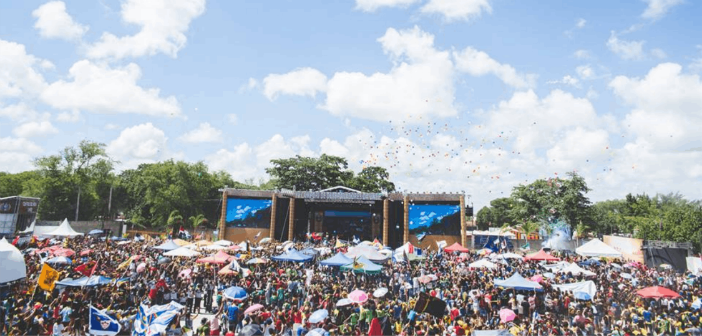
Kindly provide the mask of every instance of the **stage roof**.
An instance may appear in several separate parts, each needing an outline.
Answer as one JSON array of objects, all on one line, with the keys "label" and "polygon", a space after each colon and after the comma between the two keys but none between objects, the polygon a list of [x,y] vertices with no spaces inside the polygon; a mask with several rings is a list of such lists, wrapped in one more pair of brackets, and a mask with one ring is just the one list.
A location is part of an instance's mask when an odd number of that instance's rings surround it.
[{"label": "stage roof", "polygon": [[[388,199],[392,201],[402,201],[407,197],[410,202],[460,202],[460,197],[464,194],[454,193],[366,193],[339,186],[321,191],[297,191],[284,189],[275,191],[271,190],[267,191],[238,189],[228,188],[224,190],[225,195],[229,197],[260,198],[271,198],[275,193],[278,197],[289,198],[303,199],[308,202],[344,202],[371,203]],[[471,196],[465,194],[467,204]]]}]

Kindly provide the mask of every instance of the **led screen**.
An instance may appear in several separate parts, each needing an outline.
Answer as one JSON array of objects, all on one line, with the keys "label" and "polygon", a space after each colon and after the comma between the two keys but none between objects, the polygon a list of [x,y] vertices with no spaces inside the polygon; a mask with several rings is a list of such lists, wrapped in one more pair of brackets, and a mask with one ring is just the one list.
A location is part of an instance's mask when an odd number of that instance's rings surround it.
[{"label": "led screen", "polygon": [[268,228],[270,225],[272,200],[268,199],[254,199],[232,198],[228,198],[227,202],[226,219],[226,227],[243,228]]},{"label": "led screen", "polygon": [[409,230],[411,234],[460,235],[460,205],[416,204],[409,206]]}]

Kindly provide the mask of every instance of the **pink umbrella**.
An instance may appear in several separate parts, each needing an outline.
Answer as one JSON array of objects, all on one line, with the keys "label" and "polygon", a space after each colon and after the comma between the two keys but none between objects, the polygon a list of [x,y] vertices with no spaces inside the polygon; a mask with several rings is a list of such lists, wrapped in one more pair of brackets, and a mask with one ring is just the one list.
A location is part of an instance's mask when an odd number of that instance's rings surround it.
[{"label": "pink umbrella", "polygon": [[425,284],[431,282],[433,280],[430,276],[426,275],[425,275],[418,278],[418,281]]},{"label": "pink umbrella", "polygon": [[355,290],[348,294],[348,297],[352,302],[357,303],[362,303],[368,300],[368,294],[365,292],[361,290]]},{"label": "pink umbrella", "polygon": [[507,309],[502,309],[499,311],[499,315],[502,323],[503,322],[504,323],[513,321],[516,317],[516,315],[513,310]]},{"label": "pink umbrella", "polygon": [[539,282],[542,282],[544,280],[542,276],[543,275],[536,275],[530,278],[531,281]]},{"label": "pink umbrella", "polygon": [[250,314],[259,310],[263,308],[264,306],[260,304],[255,304],[247,308],[244,312],[246,314]]},{"label": "pink umbrella", "polygon": [[184,278],[189,279],[192,272],[192,269],[184,269],[186,270],[182,270],[179,274],[179,278],[180,277]]},{"label": "pink umbrella", "polygon": [[139,264],[136,269],[138,274],[139,273],[140,273],[144,271],[146,267],[146,263],[143,262]]}]

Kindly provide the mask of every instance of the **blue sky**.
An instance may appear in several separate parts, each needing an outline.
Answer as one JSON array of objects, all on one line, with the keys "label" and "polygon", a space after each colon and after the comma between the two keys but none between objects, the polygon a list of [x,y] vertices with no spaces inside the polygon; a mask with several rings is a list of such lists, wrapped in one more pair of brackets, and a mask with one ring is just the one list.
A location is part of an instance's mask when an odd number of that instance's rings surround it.
[{"label": "blue sky", "polygon": [[623,197],[627,192],[656,194],[680,191],[689,198],[700,199],[702,187],[702,111],[702,44],[698,19],[702,3],[687,0],[605,1],[398,0],[278,1],[130,0],[68,1],[3,1],[0,16],[0,170],[14,172],[31,169],[31,158],[52,154],[83,139],[103,142],[122,170],[169,158],[207,162],[212,169],[229,171],[236,180],[267,180],[264,170],[272,158],[328,153],[347,157],[353,170],[369,165],[384,165],[402,191],[465,192],[478,207],[507,194],[514,185],[576,171],[588,178],[593,200]]}]

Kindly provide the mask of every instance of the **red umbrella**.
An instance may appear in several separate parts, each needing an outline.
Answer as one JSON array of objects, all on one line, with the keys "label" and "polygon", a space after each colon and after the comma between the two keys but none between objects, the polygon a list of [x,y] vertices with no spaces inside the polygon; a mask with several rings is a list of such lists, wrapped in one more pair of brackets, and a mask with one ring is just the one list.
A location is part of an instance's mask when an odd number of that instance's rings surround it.
[{"label": "red umbrella", "polygon": [[677,293],[667,288],[659,286],[655,286],[653,287],[648,287],[637,291],[638,295],[644,298],[653,298],[657,299],[664,298],[678,298],[681,296]]},{"label": "red umbrella", "polygon": [[94,251],[91,249],[87,249],[85,250],[80,252],[80,256],[84,256],[88,255]]},{"label": "red umbrella", "polygon": [[527,255],[524,260],[541,260],[552,261],[556,261],[560,260],[559,258],[555,257],[550,254],[545,252],[544,250],[540,250],[540,251],[533,254]]}]

